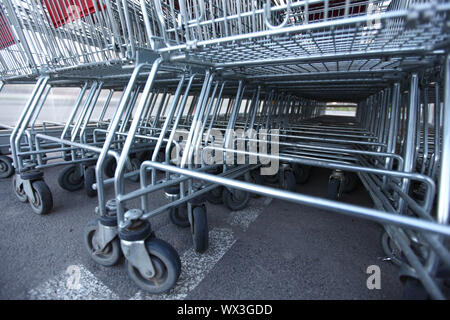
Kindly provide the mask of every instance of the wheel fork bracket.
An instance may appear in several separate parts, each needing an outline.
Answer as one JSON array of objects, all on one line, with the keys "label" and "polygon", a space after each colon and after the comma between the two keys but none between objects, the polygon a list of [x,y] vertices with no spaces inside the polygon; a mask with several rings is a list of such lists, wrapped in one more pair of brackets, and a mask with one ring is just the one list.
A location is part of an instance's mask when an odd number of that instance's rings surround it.
[{"label": "wheel fork bracket", "polygon": [[31,180],[25,180],[21,178],[19,174],[17,174],[16,177],[16,188],[17,188],[21,185],[23,185],[23,188],[29,200],[33,202],[33,203],[36,202],[36,199],[33,191],[32,184]]},{"label": "wheel fork bracket", "polygon": [[95,248],[93,248],[97,251],[103,251],[108,244],[109,243],[118,235],[118,230],[117,226],[111,227],[112,226],[107,226],[103,225],[99,220],[98,224],[98,228],[96,233],[95,234],[94,244]]},{"label": "wheel fork bracket", "polygon": [[152,278],[155,274],[155,270],[149,254],[145,245],[145,240],[133,241],[127,241],[121,239],[121,245],[122,251],[127,260],[135,267],[140,271],[141,275],[147,278]]}]

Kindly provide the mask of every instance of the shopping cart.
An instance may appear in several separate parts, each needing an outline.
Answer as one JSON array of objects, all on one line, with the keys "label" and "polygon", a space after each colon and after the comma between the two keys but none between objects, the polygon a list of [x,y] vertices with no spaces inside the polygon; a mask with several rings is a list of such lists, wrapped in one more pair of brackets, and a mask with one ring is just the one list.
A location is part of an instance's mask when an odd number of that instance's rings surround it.
[{"label": "shopping cart", "polygon": [[[13,23],[13,30],[22,29],[24,43],[29,47],[23,51],[35,61],[37,82],[33,92],[10,138],[13,159],[17,172],[13,180],[14,189],[19,200],[31,202],[34,211],[41,214],[49,212],[52,206],[51,192],[43,180],[43,173],[40,169],[65,163],[70,165],[58,179],[65,189],[78,189],[83,179],[89,196],[98,193],[100,219],[94,222],[95,236],[87,243],[97,245],[97,238],[106,241],[105,246],[115,249],[106,254],[103,247],[95,246],[96,252],[90,252],[94,260],[105,265],[111,264],[111,252],[114,263],[117,243],[109,230],[117,231],[115,213],[115,199],[106,202],[104,189],[107,185],[113,183],[114,179],[103,179],[106,164],[114,165],[110,159],[120,160],[117,152],[126,147],[129,154],[124,163],[118,162],[118,166],[132,167],[138,152],[148,152],[154,144],[152,137],[158,134],[161,119],[152,116],[153,107],[157,106],[156,113],[162,116],[168,101],[144,104],[147,115],[133,130],[140,133],[134,146],[126,146],[128,132],[133,124],[132,111],[138,100],[140,104],[156,97],[162,92],[165,81],[177,83],[185,67],[165,66],[158,69],[161,59],[153,51],[153,37],[147,37],[138,4],[132,1],[118,2],[110,1],[84,2],[84,7],[81,2],[49,1],[36,2],[31,1],[8,1],[6,10]],[[30,132],[34,144],[31,150],[22,150],[19,141],[27,134],[34,118],[38,116],[50,87],[82,87],[77,99],[59,137],[39,132]],[[98,121],[91,131],[87,128],[102,87],[123,92],[110,122]],[[39,162],[45,143],[55,146],[45,152],[59,153],[64,162],[46,164]],[[147,77],[154,78],[157,70],[163,84],[155,89],[145,85]],[[177,257],[176,251],[163,241],[154,239],[153,245]],[[27,156],[36,157],[37,161],[24,161]],[[139,171],[127,173],[127,177],[137,176]]]},{"label": "shopping cart", "polygon": [[[408,1],[322,0],[297,1],[133,0],[120,1],[104,0],[79,2],[16,0],[6,0],[2,8],[2,33],[6,39],[0,49],[3,58],[15,61],[14,68],[2,70],[2,80],[8,81],[9,77],[38,77],[36,87],[11,137],[12,157],[22,179],[20,191],[34,200],[33,181],[42,181],[42,173],[33,169],[44,167],[39,162],[40,146],[44,141],[60,145],[52,150],[81,165],[77,178],[83,174],[88,194],[97,194],[99,218],[86,226],[85,244],[91,257],[104,266],[114,265],[124,253],[130,278],[143,289],[153,293],[165,292],[175,285],[181,271],[180,257],[172,247],[154,236],[148,219],[166,212],[176,225],[190,227],[195,250],[203,253],[208,247],[208,227],[205,201],[223,202],[232,210],[244,208],[251,192],[380,222],[386,231],[381,239],[389,260],[399,264],[407,291],[418,280],[432,298],[444,298],[440,283],[450,265],[450,256],[444,240],[450,235],[448,221],[450,120],[448,112],[449,70],[447,23],[450,6],[446,1]],[[65,134],[57,137],[37,132],[33,138],[36,150],[21,150],[20,144],[49,86],[83,86],[87,80],[90,86],[89,97],[77,121],[67,120]],[[122,92],[110,122],[99,119],[91,137],[86,138],[89,116],[102,87]],[[323,167],[332,171],[323,199],[296,192],[296,183],[306,183],[312,167]],[[360,180],[372,198],[375,208],[366,208],[337,201],[342,193],[351,191]],[[355,117],[338,119],[326,115],[327,102],[349,102],[357,108]],[[166,205],[154,208],[148,200],[148,194],[163,191],[170,200]],[[139,186],[130,189],[125,182],[127,178],[139,176]],[[115,199],[106,199],[105,186],[113,184]],[[23,161],[25,156],[36,155],[37,166]],[[132,205],[134,199],[142,201],[139,209]]]},{"label": "shopping cart", "polygon": [[10,154],[9,141],[10,133],[12,128],[8,126],[0,124],[0,178],[7,178],[11,176],[14,172],[14,168],[12,164],[13,163],[12,159],[8,155]]},{"label": "shopping cart", "polygon": [[[144,161],[140,167],[141,185],[139,190],[126,193],[123,185],[125,161],[133,144],[145,104],[139,102],[119,159],[115,176],[118,234],[127,262],[129,275],[142,288],[151,292],[161,292],[171,288],[179,274],[179,264],[173,254],[153,247],[150,226],[144,221],[166,210],[188,202],[188,217],[196,248],[201,251],[196,241],[206,244],[206,216],[201,196],[220,186],[231,192],[236,189],[309,205],[380,222],[384,225],[387,235],[383,237],[386,251],[392,258],[394,250],[401,252],[402,277],[408,284],[418,279],[432,298],[444,298],[439,281],[449,266],[449,254],[442,237],[450,235],[448,223],[448,116],[446,109],[448,102],[448,68],[446,23],[450,6],[444,1],[407,2],[391,1],[288,1],[276,4],[269,1],[141,1],[141,5],[148,37],[155,37],[155,50],[163,58],[155,63],[145,86],[149,91],[157,80],[157,69],[167,63],[206,68],[204,79],[192,116],[187,116],[184,124],[190,125],[186,143],[179,163],[157,162],[155,152],[150,161]],[[309,166],[317,166],[332,169],[328,187],[328,199],[313,197],[278,188],[264,186],[237,179],[241,172],[250,172],[248,159],[251,155],[277,160],[288,165],[277,178],[286,180],[280,185],[289,187],[293,172],[297,172],[298,180],[306,179]],[[246,148],[243,152],[233,148],[235,140],[227,133],[216,143],[201,140],[208,122],[221,128],[238,129],[242,98],[251,86],[264,88],[264,96],[249,104],[241,119],[246,119],[255,110],[257,130],[266,129],[272,148],[280,149],[277,155],[251,151],[249,142],[262,138],[243,138]],[[244,155],[245,163],[234,168],[223,166],[220,173],[210,174],[215,167],[192,162],[200,144],[206,146],[201,153],[212,150],[221,153]],[[214,80],[227,79],[227,90],[235,93],[225,118],[210,116],[209,102],[214,100]],[[345,189],[349,191],[358,176],[374,201],[375,209],[365,208],[334,201]],[[341,123],[323,115],[326,101],[343,101],[357,103],[356,119]],[[146,199],[147,194],[178,184],[171,203],[160,208],[150,209]],[[167,117],[159,136],[160,141],[177,128],[177,118]],[[429,93],[432,86],[441,94],[434,95],[434,128],[430,130],[429,103]],[[141,208],[125,210],[125,203],[134,198],[141,198]],[[162,266],[168,276],[158,288],[152,280],[161,275]],[[168,179],[158,183],[154,177],[157,170],[165,172]],[[153,172],[150,184],[146,181],[147,171]],[[299,97],[303,96],[318,102],[314,105]]]},{"label": "shopping cart", "polygon": [[[142,45],[146,43],[145,34],[135,29],[140,17],[134,14],[134,7],[128,7],[122,10],[122,4],[108,1],[56,1],[8,0],[2,3],[2,32],[5,36],[0,52],[5,63],[1,73],[2,81],[9,83],[37,79],[35,87],[14,129],[10,135],[11,153],[17,174],[13,180],[13,187],[20,201],[30,201],[35,212],[41,214],[49,212],[52,206],[51,193],[42,178],[42,168],[63,164],[70,165],[61,174],[58,180],[64,189],[73,191],[83,186],[84,168],[96,162],[93,155],[82,148],[75,149],[73,145],[61,141],[91,145],[91,131],[98,126],[89,122],[102,89],[110,87],[116,89],[120,84],[109,85],[115,77],[127,77],[130,72],[121,68],[137,59],[135,44],[138,39]],[[66,123],[62,124],[59,133],[52,134],[35,130],[34,122],[39,115],[49,93],[55,87],[81,87],[78,98]],[[60,154],[64,162],[47,164],[46,159],[42,159],[43,150],[50,148],[52,153]],[[21,148],[20,142],[28,135],[31,146],[26,149]],[[40,185],[41,192],[33,189],[33,184]],[[55,156],[50,160],[55,160],[59,157]],[[97,141],[97,147],[102,141]]]}]

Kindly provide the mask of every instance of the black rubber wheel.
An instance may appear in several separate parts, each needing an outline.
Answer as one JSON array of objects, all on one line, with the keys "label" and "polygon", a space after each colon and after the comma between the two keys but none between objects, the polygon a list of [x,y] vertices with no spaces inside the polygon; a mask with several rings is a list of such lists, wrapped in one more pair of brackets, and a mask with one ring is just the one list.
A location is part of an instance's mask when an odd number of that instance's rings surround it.
[{"label": "black rubber wheel", "polygon": [[428,300],[429,296],[425,289],[420,281],[414,278],[410,277],[406,277],[404,280],[404,284],[402,298],[404,300]]},{"label": "black rubber wheel", "polygon": [[223,197],[222,199],[223,188],[222,186],[218,186],[210,191],[206,194],[206,200],[212,204],[214,204],[218,205],[223,204]]},{"label": "black rubber wheel", "polygon": [[12,179],[12,181],[13,189],[14,193],[20,202],[26,203],[28,200],[28,198],[24,190],[23,186],[22,184],[19,188],[16,184],[17,184],[17,175],[14,175]]},{"label": "black rubber wheel", "polygon": [[209,232],[207,220],[207,214],[205,206],[198,206],[193,209],[193,235],[192,233],[194,248],[197,252],[201,253],[205,252],[208,248],[209,244]]},{"label": "black rubber wheel", "polygon": [[163,240],[155,238],[146,238],[145,243],[146,249],[150,256],[156,272],[154,276],[149,279],[141,275],[140,271],[136,268],[128,261],[126,261],[126,267],[128,275],[136,284],[141,289],[153,294],[158,294],[166,292],[174,287],[178,279],[181,272],[181,262],[178,254],[172,246]]},{"label": "black rubber wheel", "polygon": [[134,225],[131,229],[125,228],[127,229],[121,229],[119,232],[119,237],[121,240],[130,241],[138,241],[145,240],[146,238],[154,236],[150,222],[147,220],[138,220],[140,221],[135,221]]},{"label": "black rubber wheel", "polygon": [[[115,215],[111,216],[100,216],[99,219],[100,223],[105,226],[112,227],[117,227],[117,216]],[[124,212],[128,211],[125,208]],[[108,212],[108,209],[107,210]]]},{"label": "black rubber wheel", "polygon": [[32,182],[32,187],[35,199],[33,202],[30,198],[30,204],[34,213],[41,215],[46,214],[50,212],[53,206],[53,201],[51,192],[49,188],[46,183],[42,180],[37,180]]},{"label": "black rubber wheel", "polygon": [[293,172],[289,170],[285,170],[283,174],[284,174],[283,180],[281,184],[281,188],[285,190],[295,192],[296,190],[296,179]]},{"label": "black rubber wheel", "polygon": [[89,197],[95,197],[97,194],[97,190],[93,189],[92,185],[95,183],[96,183],[96,178],[95,169],[94,167],[90,167],[85,170],[84,177],[84,184],[86,192]]},{"label": "black rubber wheel", "polygon": [[188,218],[187,205],[186,206],[185,204],[178,207],[173,208],[169,209],[169,217],[172,223],[177,226],[183,228],[189,227],[190,223]]},{"label": "black rubber wheel", "polygon": [[356,189],[358,181],[358,175],[352,172],[348,172],[346,173],[345,173],[343,181],[342,190],[343,192],[348,193],[353,191]]},{"label": "black rubber wheel", "polygon": [[0,178],[7,178],[14,174],[15,171],[13,165],[13,161],[10,157],[6,156],[0,155]]},{"label": "black rubber wheel", "polygon": [[104,174],[109,178],[110,178],[114,177],[116,168],[117,166],[116,161],[114,157],[111,156],[106,159],[105,158],[104,167]]},{"label": "black rubber wheel", "polygon": [[88,253],[93,260],[97,263],[103,266],[109,267],[117,264],[122,256],[122,252],[120,246],[120,239],[117,237],[107,244],[105,248],[101,251],[97,251],[94,246],[95,240],[95,235],[98,229],[98,219],[95,219],[87,224],[84,229],[84,243]]},{"label": "black rubber wheel", "polygon": [[293,169],[295,177],[297,184],[305,184],[308,180],[310,176],[311,168],[311,166],[298,164],[294,164],[293,167]]},{"label": "black rubber wheel", "polygon": [[391,239],[386,231],[384,231],[381,236],[381,245],[384,252],[392,263],[398,266],[400,266],[404,261],[401,251],[392,239]]},{"label": "black rubber wheel", "polygon": [[327,198],[331,200],[337,200],[340,186],[340,180],[338,179],[333,178],[329,180],[328,185],[327,194]]},{"label": "black rubber wheel", "polygon": [[231,193],[227,188],[223,188],[223,192],[222,195],[224,204],[232,211],[236,211],[244,209],[247,205],[250,199],[250,193],[245,191],[239,190],[235,190]]},{"label": "black rubber wheel", "polygon": [[58,182],[61,188],[62,188],[68,191],[76,191],[82,189],[84,185],[84,179],[82,175],[80,176],[78,171],[79,169],[76,164],[65,168],[61,171],[58,177]]},{"label": "black rubber wheel", "polygon": [[37,170],[28,170],[30,171],[23,172],[19,175],[22,179],[23,180],[42,180],[44,175],[45,174],[41,171]]}]

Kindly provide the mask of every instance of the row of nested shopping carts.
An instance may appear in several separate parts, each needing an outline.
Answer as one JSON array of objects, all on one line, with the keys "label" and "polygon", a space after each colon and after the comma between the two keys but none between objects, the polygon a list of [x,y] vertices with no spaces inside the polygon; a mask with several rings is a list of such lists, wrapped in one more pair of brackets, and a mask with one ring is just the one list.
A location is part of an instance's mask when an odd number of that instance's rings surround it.
[{"label": "row of nested shopping carts", "polygon": [[[128,275],[141,288],[152,293],[166,292],[175,286],[182,268],[179,256],[174,248],[154,235],[149,221],[157,215],[167,214],[175,225],[190,228],[195,249],[200,253],[208,249],[208,226],[205,202],[224,203],[233,211],[246,206],[253,193],[379,222],[384,228],[381,244],[389,260],[398,265],[406,294],[441,299],[446,297],[450,266],[450,255],[448,251],[450,180],[450,110],[449,1],[420,0],[6,0],[0,2],[0,73],[2,84],[36,83],[15,127],[1,126],[1,178],[12,176],[13,191],[21,202],[29,202],[34,213],[45,214],[52,210],[52,194],[43,177],[46,167],[64,166],[58,177],[59,185],[68,192],[86,188],[87,196],[98,196],[97,220],[87,223],[84,242],[91,258],[103,266],[113,266],[124,254]],[[64,123],[37,121],[49,95],[61,88],[76,88],[78,95]],[[307,182],[312,166],[331,169],[326,197],[316,197],[296,192],[296,185]],[[342,193],[351,191],[361,182],[373,200],[373,209],[338,201]],[[339,118],[324,114],[332,105],[356,105],[356,116]],[[149,195],[164,192],[169,201],[163,206],[153,205]],[[107,186],[114,190],[113,198],[107,199]]]}]

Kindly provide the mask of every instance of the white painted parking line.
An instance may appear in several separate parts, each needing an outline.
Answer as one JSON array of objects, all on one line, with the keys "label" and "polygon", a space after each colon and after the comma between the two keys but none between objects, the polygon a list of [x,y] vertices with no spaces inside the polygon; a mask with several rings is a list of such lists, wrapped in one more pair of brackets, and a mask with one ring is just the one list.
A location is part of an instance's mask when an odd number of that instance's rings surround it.
[{"label": "white painted parking line", "polygon": [[230,225],[235,226],[239,226],[245,231],[247,230],[251,223],[255,221],[263,210],[272,202],[272,198],[266,198],[260,197],[262,198],[252,199],[249,204],[248,207],[242,210],[236,211],[231,212],[229,216],[229,221]]},{"label": "white painted parking line", "polygon": [[82,265],[71,265],[66,270],[66,271],[56,277],[49,280],[28,292],[29,299],[46,300],[96,300],[105,299],[114,300],[120,298],[106,286]]},{"label": "white painted parking line", "polygon": [[216,228],[209,232],[209,248],[206,253],[201,254],[197,253],[193,248],[188,249],[181,257],[182,271],[179,279],[174,289],[172,289],[169,293],[161,295],[150,295],[140,290],[131,300],[180,300],[185,299],[189,292],[190,292],[197,287],[209,272],[233,245],[237,241],[235,240],[232,229],[222,229]]},{"label": "white painted parking line", "polygon": [[[236,240],[231,229],[216,229],[212,230],[209,234],[210,247],[206,253],[202,254],[196,253],[192,247],[184,253],[181,258],[182,266],[182,272],[175,288],[171,290],[168,294],[158,295],[150,295],[140,290],[131,300],[181,300],[186,298],[189,293],[197,287],[215,265],[223,256],[232,247]],[[242,210],[231,212],[228,221],[230,225],[241,227],[245,232],[253,221],[255,221],[263,210],[271,203],[272,198],[261,197],[256,199],[251,199],[248,207]]]},{"label": "white painted parking line", "polygon": [[[193,248],[188,249],[181,257],[182,268],[182,272],[175,288],[166,294],[160,295],[151,295],[142,291],[139,291],[130,299],[135,300],[178,300],[185,299],[190,292],[195,289],[232,246],[236,241],[232,230],[228,228],[216,228],[209,232],[210,246],[206,253],[200,254],[196,252]],[[31,299],[45,300],[50,299],[71,300],[88,299],[92,300],[101,299],[119,299],[119,296],[113,292],[82,265],[70,265],[66,271],[54,278],[49,280],[28,292],[28,297]],[[231,212],[229,220],[230,225],[239,227],[246,231],[251,223],[255,221],[262,211],[269,205],[272,200],[271,198],[259,198],[257,199],[252,199],[247,208],[239,211]]]}]

